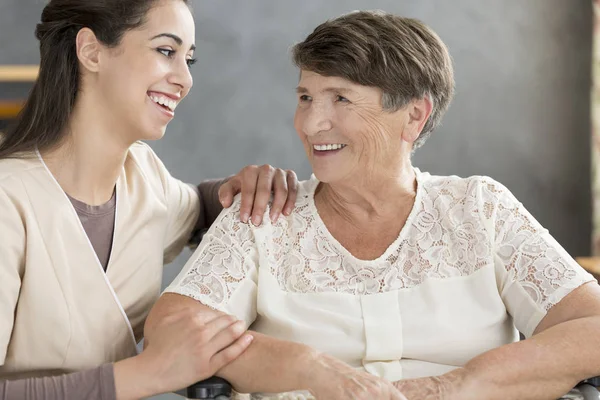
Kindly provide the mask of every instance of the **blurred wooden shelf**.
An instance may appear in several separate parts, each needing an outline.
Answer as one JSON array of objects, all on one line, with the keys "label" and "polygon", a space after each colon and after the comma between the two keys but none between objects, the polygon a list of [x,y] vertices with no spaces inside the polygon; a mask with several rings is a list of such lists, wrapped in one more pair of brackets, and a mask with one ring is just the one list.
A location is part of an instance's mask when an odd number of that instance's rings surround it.
[{"label": "blurred wooden shelf", "polygon": [[24,104],[24,101],[10,101],[0,100],[0,120],[7,120],[15,118],[21,110]]},{"label": "blurred wooden shelf", "polygon": [[34,82],[37,78],[39,71],[39,66],[35,65],[0,65],[0,82]]},{"label": "blurred wooden shelf", "polygon": [[598,278],[600,275],[600,257],[577,257],[576,260],[585,270],[594,275]]}]

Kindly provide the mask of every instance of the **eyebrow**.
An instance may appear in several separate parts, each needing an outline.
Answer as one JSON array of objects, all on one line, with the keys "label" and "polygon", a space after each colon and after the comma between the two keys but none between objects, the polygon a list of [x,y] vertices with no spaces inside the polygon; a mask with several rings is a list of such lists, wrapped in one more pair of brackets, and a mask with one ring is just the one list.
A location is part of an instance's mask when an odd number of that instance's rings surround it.
[{"label": "eyebrow", "polygon": [[[168,33],[161,33],[151,38],[151,40],[153,40],[158,38],[165,37],[169,38],[173,40],[180,46],[183,44],[183,40],[178,36],[174,34]],[[193,52],[196,48],[196,47],[193,43],[190,48]]]},{"label": "eyebrow", "polygon": [[[357,93],[353,90],[348,88],[334,87],[330,87],[322,90],[322,92],[332,92],[346,94],[355,94]],[[307,88],[300,86],[299,85],[296,89],[297,94],[302,94],[307,93],[309,92]]]}]

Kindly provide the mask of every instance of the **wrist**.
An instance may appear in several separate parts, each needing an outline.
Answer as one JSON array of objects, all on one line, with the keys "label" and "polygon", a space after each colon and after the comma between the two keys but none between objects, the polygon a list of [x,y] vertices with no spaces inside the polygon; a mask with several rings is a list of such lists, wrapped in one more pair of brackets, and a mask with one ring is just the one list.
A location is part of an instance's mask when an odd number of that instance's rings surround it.
[{"label": "wrist", "polygon": [[353,375],[354,368],[330,355],[316,351],[312,351],[310,361],[305,367],[305,374],[304,378],[306,379],[305,389],[307,389],[316,397],[319,392],[323,391],[327,393],[331,387],[340,387],[344,385],[344,380]]},{"label": "wrist", "polygon": [[294,386],[297,386],[298,390],[310,390],[314,388],[318,378],[322,377],[323,370],[321,361],[323,354],[305,345],[301,354],[297,359],[298,360],[297,367],[297,371],[296,375],[298,380]]},{"label": "wrist", "polygon": [[146,355],[143,353],[136,356],[119,361],[114,364],[114,375],[116,395],[116,400],[131,400],[145,398],[165,392],[160,386],[159,372],[153,370],[152,363],[149,362]]},{"label": "wrist", "polygon": [[476,387],[476,380],[467,368],[458,368],[439,377],[440,381],[440,386],[441,400],[458,400],[479,399],[479,393]]}]

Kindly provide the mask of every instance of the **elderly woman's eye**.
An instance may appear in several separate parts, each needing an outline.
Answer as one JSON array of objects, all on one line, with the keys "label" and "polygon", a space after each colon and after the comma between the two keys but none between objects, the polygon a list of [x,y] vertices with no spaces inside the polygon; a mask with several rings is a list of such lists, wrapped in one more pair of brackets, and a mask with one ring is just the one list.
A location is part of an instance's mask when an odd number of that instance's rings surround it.
[{"label": "elderly woman's eye", "polygon": [[336,101],[341,102],[348,102],[350,101],[346,98],[340,95],[337,95],[336,97]]}]

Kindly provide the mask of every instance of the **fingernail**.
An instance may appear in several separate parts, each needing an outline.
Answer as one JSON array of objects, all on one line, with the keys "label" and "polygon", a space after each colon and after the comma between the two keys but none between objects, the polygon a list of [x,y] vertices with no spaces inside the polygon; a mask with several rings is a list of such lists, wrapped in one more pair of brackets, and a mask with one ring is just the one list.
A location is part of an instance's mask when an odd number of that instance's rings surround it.
[{"label": "fingernail", "polygon": [[243,213],[241,216],[241,218],[242,222],[246,223],[248,222],[249,214],[247,213]]},{"label": "fingernail", "polygon": [[273,223],[277,221],[280,215],[279,213],[275,213],[271,218],[271,222],[273,222]]},{"label": "fingernail", "polygon": [[244,339],[246,343],[249,343],[253,341],[254,337],[251,335],[246,335],[246,337]]},{"label": "fingernail", "polygon": [[261,222],[261,217],[257,216],[256,216],[252,219],[252,223],[256,226],[260,226],[260,225],[262,221]]},{"label": "fingernail", "polygon": [[287,216],[289,216],[291,212],[291,209],[287,208],[284,210],[284,214]]}]

